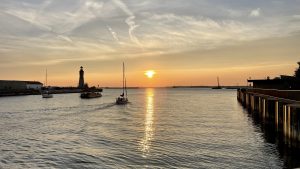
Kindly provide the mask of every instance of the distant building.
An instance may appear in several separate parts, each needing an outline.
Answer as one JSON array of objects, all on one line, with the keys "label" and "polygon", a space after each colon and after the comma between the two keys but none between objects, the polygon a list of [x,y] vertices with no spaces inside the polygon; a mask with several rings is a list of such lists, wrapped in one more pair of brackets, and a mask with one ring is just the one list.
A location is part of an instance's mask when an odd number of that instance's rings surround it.
[{"label": "distant building", "polygon": [[298,62],[298,67],[299,65],[298,69],[296,69],[295,73],[295,77],[299,79],[300,79],[300,62]]},{"label": "distant building", "polygon": [[300,90],[300,79],[298,79],[293,76],[289,76],[281,75],[282,76],[272,79],[266,79],[252,80],[248,80],[248,82],[252,83],[253,88],[270,89],[287,90]]},{"label": "distant building", "polygon": [[40,90],[42,88],[43,84],[37,81],[24,81],[8,80],[0,80],[0,90],[24,90],[29,89]]},{"label": "distant building", "polygon": [[82,65],[80,68],[79,75],[79,81],[78,88],[83,89],[84,87],[84,73]]},{"label": "distant building", "polygon": [[248,82],[252,83],[253,88],[269,89],[288,90],[300,90],[300,62],[298,62],[298,66],[299,66],[295,71],[295,75],[293,76],[282,75],[273,79],[270,79],[269,77],[266,79],[250,80],[249,78]]},{"label": "distant building", "polygon": [[40,90],[43,86],[43,84],[39,82],[35,81],[27,81],[26,84],[26,88],[29,89]]}]

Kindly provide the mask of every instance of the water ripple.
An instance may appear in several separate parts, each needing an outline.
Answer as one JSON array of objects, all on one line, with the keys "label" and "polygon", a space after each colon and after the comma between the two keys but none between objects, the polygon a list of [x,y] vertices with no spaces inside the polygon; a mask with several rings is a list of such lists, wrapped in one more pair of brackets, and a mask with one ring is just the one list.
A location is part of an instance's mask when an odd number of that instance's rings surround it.
[{"label": "water ripple", "polygon": [[113,101],[119,94],[120,90],[105,90],[103,98],[88,100],[81,100],[77,94],[61,95],[55,95],[54,99],[44,100],[38,96],[18,97],[12,99],[15,101],[1,99],[2,105],[0,112],[0,168],[117,168],[282,168],[285,164],[275,145],[266,141],[260,128],[251,122],[241,107],[236,105],[236,91],[215,91],[200,89],[141,89],[129,91],[130,104],[122,106],[116,106]]}]

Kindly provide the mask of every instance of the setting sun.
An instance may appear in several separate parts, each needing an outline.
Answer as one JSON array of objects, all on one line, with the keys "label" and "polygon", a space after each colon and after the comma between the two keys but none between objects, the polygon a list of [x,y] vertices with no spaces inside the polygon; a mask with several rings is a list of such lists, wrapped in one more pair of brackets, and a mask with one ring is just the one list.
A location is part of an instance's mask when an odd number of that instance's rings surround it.
[{"label": "setting sun", "polygon": [[151,70],[147,70],[146,72],[145,70],[145,74],[148,78],[152,78],[156,73],[155,71]]}]

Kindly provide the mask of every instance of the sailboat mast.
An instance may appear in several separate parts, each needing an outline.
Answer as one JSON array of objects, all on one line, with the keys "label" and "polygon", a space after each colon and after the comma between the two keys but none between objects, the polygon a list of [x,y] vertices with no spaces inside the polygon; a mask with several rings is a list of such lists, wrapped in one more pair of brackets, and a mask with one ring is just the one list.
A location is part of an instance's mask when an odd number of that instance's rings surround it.
[{"label": "sailboat mast", "polygon": [[126,82],[126,77],[125,80],[125,95],[127,99],[127,88],[126,85],[127,87]]},{"label": "sailboat mast", "polygon": [[219,81],[219,77],[217,77],[218,87],[220,87]]},{"label": "sailboat mast", "polygon": [[125,81],[125,76],[124,71],[125,73],[124,61],[123,64],[123,96],[125,92],[124,90],[125,90],[124,86],[125,84],[124,79]]},{"label": "sailboat mast", "polygon": [[46,87],[47,85],[47,67],[46,69]]}]

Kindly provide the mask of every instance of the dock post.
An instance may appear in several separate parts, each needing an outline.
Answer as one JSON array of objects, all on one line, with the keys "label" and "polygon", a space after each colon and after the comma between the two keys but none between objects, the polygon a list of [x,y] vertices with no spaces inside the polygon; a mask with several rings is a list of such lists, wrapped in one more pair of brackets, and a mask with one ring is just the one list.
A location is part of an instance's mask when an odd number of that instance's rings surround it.
[{"label": "dock post", "polygon": [[245,98],[246,105],[245,103],[246,108],[248,108],[249,102],[249,94],[247,93],[245,93],[245,96],[246,100]]},{"label": "dock post", "polygon": [[266,111],[265,117],[269,123],[274,124],[276,124],[276,103],[278,99],[274,98],[270,98],[270,97],[266,99],[266,108],[265,113]]},{"label": "dock post", "polygon": [[254,95],[252,93],[250,96],[250,104],[251,110],[253,113],[254,109]]},{"label": "dock post", "polygon": [[254,111],[257,112],[259,111],[259,97],[256,95],[254,95]]},{"label": "dock post", "polygon": [[262,99],[259,95],[258,97],[258,113],[261,114],[262,110]]},{"label": "dock post", "polygon": [[283,123],[284,128],[283,133],[285,137],[289,140],[290,136],[290,107],[287,105],[282,106],[284,107],[284,122],[283,120],[284,125]]},{"label": "dock post", "polygon": [[263,121],[265,119],[266,109],[266,99],[264,98],[262,98],[262,115]]},{"label": "dock post", "polygon": [[242,95],[242,102],[243,106],[245,106],[246,100],[246,94],[243,90]]},{"label": "dock post", "polygon": [[275,102],[275,121],[276,131],[278,131],[279,127],[279,102],[277,99]]},{"label": "dock post", "polygon": [[296,141],[296,143],[300,141],[300,123],[299,115],[300,111],[300,104],[289,104],[288,106],[287,104],[288,110],[288,119],[289,121],[288,132],[289,130],[288,135],[290,137],[288,137],[292,143]]}]

